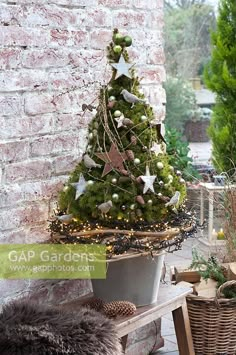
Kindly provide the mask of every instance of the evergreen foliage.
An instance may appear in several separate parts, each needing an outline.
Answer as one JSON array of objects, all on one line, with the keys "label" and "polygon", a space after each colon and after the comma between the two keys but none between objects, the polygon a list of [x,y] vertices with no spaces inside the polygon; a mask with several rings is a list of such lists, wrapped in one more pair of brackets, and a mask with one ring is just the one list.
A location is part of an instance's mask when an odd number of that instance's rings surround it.
[{"label": "evergreen foliage", "polygon": [[223,270],[217,259],[214,257],[210,257],[206,259],[201,255],[198,253],[196,249],[194,249],[192,253],[192,262],[190,266],[190,268],[194,268],[198,270],[198,271],[203,278],[204,280],[213,279],[217,281],[218,283],[218,287],[222,285],[223,283],[227,281],[223,273]]},{"label": "evergreen foliage", "polygon": [[[201,255],[200,255],[196,249],[193,249],[192,254],[192,262],[190,266],[191,269],[197,269],[197,270],[200,274],[204,280],[212,279],[216,281],[217,281],[217,288],[219,287],[227,281],[225,274],[226,268],[221,265],[220,264],[216,257],[212,256],[207,259]],[[225,298],[236,298],[236,291],[234,287],[230,288],[229,286],[229,288],[225,288],[223,291]]]},{"label": "evergreen foliage", "polygon": [[190,150],[189,143],[183,140],[181,133],[174,129],[171,128],[167,129],[165,137],[167,142],[167,153],[169,156],[169,163],[176,169],[182,172],[183,178],[187,181],[192,181],[195,179],[200,179],[200,175],[194,167],[192,158],[188,155]]},{"label": "evergreen foliage", "polygon": [[[149,104],[137,103],[133,105],[125,100],[121,92],[124,88],[141,99],[145,96],[139,91],[140,80],[136,75],[133,67],[131,79],[123,75],[117,78],[115,69],[108,85],[100,89],[98,110],[88,129],[88,141],[85,151],[97,164],[101,164],[102,168],[97,167],[92,169],[87,168],[83,158],[71,174],[68,183],[60,194],[60,209],[73,215],[78,222],[98,221],[104,224],[108,221],[114,221],[121,220],[127,223],[128,228],[131,221],[137,223],[144,221],[150,222],[167,220],[173,215],[172,208],[164,205],[178,190],[180,194],[180,200],[176,207],[178,209],[183,203],[186,193],[186,188],[182,177],[176,174],[170,165],[168,156],[165,152],[165,146],[155,125],[150,122],[156,118],[153,109]],[[103,176],[102,172],[105,164],[96,154],[109,152],[112,143],[118,147],[120,153],[124,154],[128,150],[132,151],[135,159],[128,159],[123,162],[124,166],[123,170],[112,168],[111,172]],[[125,62],[129,62],[129,57],[125,46],[121,44],[122,50],[119,54],[114,51],[113,41],[108,47],[108,58],[111,63],[117,63],[123,54]],[[146,166],[150,171],[150,175],[157,175],[153,185],[155,192],[149,190],[144,194],[144,183],[140,180],[140,176],[146,175]],[[70,184],[77,182],[82,173],[86,181],[90,181],[82,195],[76,201],[75,196],[75,188]],[[132,126],[118,127],[114,114],[119,110],[125,118],[129,118],[132,122]],[[112,206],[105,217],[98,208],[102,203],[112,200]],[[156,154],[150,150],[155,142],[161,145],[162,153]],[[144,200],[144,204],[140,204],[136,198],[141,195]],[[114,100],[114,106],[109,106],[112,96]],[[157,167],[157,163],[162,163],[163,168]],[[134,136],[136,143],[131,143]],[[118,33],[115,30],[114,35]]]},{"label": "evergreen foliage", "polygon": [[217,29],[212,35],[212,55],[211,60],[205,70],[205,80],[207,85],[217,96],[217,101],[213,111],[213,115],[209,130],[209,134],[213,143],[213,162],[216,169],[220,172],[224,171],[229,173],[234,171],[236,160],[236,63],[236,4],[235,0],[222,0],[219,7],[219,14],[217,22]]}]

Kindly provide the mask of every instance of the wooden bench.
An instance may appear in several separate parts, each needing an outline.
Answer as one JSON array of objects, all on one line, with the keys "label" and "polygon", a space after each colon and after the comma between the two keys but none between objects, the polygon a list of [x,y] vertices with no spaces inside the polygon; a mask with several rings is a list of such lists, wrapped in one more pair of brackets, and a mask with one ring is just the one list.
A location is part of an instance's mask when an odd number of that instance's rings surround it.
[{"label": "wooden bench", "polygon": [[[180,355],[193,355],[195,354],[193,346],[191,331],[186,302],[186,296],[192,292],[192,289],[169,285],[161,285],[159,292],[158,299],[156,303],[148,306],[138,307],[136,312],[134,315],[126,317],[121,317],[115,320],[118,334],[122,341],[123,350],[125,351],[128,334],[137,329],[161,317],[170,312],[172,312],[177,340]],[[75,310],[77,305],[78,306],[90,299],[94,295],[90,294],[62,305],[63,308],[70,308]]]}]

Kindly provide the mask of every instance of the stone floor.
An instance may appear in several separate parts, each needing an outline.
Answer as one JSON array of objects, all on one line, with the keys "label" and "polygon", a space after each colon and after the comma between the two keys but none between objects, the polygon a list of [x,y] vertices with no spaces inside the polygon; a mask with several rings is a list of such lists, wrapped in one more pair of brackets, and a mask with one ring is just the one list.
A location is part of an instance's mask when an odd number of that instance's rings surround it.
[{"label": "stone floor", "polygon": [[[154,355],[178,355],[179,353],[177,343],[174,326],[172,318],[172,313],[167,314],[162,318],[161,333],[164,339],[165,343],[164,347],[157,351]],[[167,254],[165,258],[167,269],[167,275],[166,279],[169,283],[169,270],[171,265],[182,266],[190,265],[192,258],[192,249],[198,246],[198,236],[193,238],[189,238],[183,245],[183,249],[179,251],[172,254]]]}]

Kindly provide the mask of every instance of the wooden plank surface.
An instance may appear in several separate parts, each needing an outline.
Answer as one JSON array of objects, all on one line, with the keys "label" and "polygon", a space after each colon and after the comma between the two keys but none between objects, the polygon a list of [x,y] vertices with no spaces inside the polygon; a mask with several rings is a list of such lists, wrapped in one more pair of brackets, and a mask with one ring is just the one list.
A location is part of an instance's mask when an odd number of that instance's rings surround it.
[{"label": "wooden plank surface", "polygon": [[[151,305],[140,307],[138,307],[136,313],[132,317],[140,317],[142,313],[148,314],[158,310],[165,306],[169,305],[170,303],[175,302],[179,300],[183,300],[188,294],[192,293],[192,289],[184,287],[181,287],[173,285],[169,285],[163,284],[165,285],[160,285],[160,287],[157,302]],[[58,305],[59,309],[60,308],[75,310],[81,307],[82,304],[88,301],[93,297],[93,293],[89,293],[74,300]],[[119,324],[124,321],[124,322],[131,317],[122,317],[116,320],[117,324]]]},{"label": "wooden plank surface", "polygon": [[192,293],[192,289],[175,286],[171,285],[172,286],[162,285],[161,284],[158,297],[157,302],[151,305],[140,307],[138,307],[136,312],[133,316],[118,318],[115,321],[117,328],[118,333],[120,337],[155,320],[176,309],[182,306],[185,301],[185,298],[187,295]]}]

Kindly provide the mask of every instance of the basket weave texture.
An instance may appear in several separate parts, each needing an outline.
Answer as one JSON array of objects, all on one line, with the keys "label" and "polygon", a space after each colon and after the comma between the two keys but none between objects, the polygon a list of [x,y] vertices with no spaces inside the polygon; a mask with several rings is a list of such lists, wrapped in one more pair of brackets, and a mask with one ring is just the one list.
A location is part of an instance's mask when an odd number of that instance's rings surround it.
[{"label": "basket weave texture", "polygon": [[187,303],[193,341],[195,353],[197,355],[236,355],[236,299],[229,299],[223,298],[222,292],[225,287],[236,286],[236,281],[232,280],[224,283],[217,291],[216,298],[207,298],[193,295],[187,296]]}]

